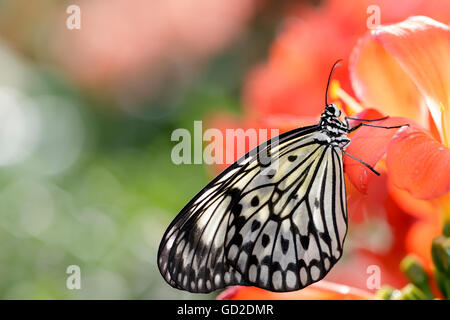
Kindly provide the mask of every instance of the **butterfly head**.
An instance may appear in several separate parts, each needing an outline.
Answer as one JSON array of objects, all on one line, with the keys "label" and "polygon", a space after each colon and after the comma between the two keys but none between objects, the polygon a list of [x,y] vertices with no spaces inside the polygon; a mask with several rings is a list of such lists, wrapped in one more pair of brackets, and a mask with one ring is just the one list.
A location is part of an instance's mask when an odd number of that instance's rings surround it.
[{"label": "butterfly head", "polygon": [[341,115],[341,112],[339,108],[335,105],[331,103],[332,104],[328,104],[325,109],[325,112],[324,112],[327,116],[338,117]]},{"label": "butterfly head", "polygon": [[[321,119],[319,125],[322,131],[324,132],[331,138],[332,144],[344,148],[348,143],[348,138],[344,137],[348,132],[348,128],[346,123],[342,122],[339,118],[341,114],[341,110],[335,105],[332,103],[327,105],[325,109],[321,115]],[[345,144],[340,144],[343,142]]]}]

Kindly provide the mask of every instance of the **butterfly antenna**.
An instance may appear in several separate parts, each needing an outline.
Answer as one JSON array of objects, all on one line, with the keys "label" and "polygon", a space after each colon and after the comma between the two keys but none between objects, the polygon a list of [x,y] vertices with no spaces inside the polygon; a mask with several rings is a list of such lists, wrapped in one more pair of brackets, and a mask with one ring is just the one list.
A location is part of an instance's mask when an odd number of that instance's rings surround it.
[{"label": "butterfly antenna", "polygon": [[342,60],[343,59],[338,59],[334,64],[330,72],[326,88],[325,99],[325,106],[328,106],[328,103],[327,98],[329,86],[331,79],[333,73],[335,69]]}]

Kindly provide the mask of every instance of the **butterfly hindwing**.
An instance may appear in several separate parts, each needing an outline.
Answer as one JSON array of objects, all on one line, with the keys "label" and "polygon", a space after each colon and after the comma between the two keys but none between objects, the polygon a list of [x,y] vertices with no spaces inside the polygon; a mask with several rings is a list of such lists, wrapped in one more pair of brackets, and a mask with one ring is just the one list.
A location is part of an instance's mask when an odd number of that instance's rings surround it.
[{"label": "butterfly hindwing", "polygon": [[[293,183],[282,183],[287,181],[286,177],[275,182],[271,195],[280,194],[274,201],[273,196],[266,202],[261,202],[256,212],[248,209],[237,217],[237,222],[233,224],[228,236],[232,236],[232,240],[227,242],[227,262],[245,279],[240,284],[252,285],[275,291],[290,291],[302,288],[324,277],[342,255],[342,245],[347,227],[347,221],[344,204],[345,191],[341,173],[342,167],[340,151],[327,146],[322,145],[300,160],[293,172],[300,172]],[[255,189],[250,197],[254,199],[261,193]],[[250,202],[245,195],[238,204]],[[332,188],[337,186],[337,191]]]},{"label": "butterfly hindwing", "polygon": [[[174,287],[194,292],[208,292],[231,285],[251,285],[275,291],[290,291],[302,288],[324,277],[340,257],[347,228],[347,223],[341,149],[327,145],[325,137],[313,126],[291,131],[280,136],[277,144],[269,143],[264,149],[260,147],[252,151],[227,169],[203,189],[180,213],[168,228],[159,249],[158,265],[166,281]],[[262,163],[259,156],[269,153],[272,160],[269,165]]]}]

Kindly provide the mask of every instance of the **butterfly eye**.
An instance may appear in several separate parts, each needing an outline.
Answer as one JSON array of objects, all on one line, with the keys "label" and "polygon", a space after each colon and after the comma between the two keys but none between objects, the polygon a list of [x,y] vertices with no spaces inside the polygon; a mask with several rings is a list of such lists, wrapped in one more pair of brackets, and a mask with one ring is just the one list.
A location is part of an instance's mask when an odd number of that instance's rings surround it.
[{"label": "butterfly eye", "polygon": [[334,105],[335,111],[334,113],[336,117],[338,117],[342,114],[341,113],[340,109],[335,106]]},{"label": "butterfly eye", "polygon": [[341,115],[341,111],[333,104],[331,104],[327,106],[327,111],[331,113],[333,115],[337,117],[339,117]]}]

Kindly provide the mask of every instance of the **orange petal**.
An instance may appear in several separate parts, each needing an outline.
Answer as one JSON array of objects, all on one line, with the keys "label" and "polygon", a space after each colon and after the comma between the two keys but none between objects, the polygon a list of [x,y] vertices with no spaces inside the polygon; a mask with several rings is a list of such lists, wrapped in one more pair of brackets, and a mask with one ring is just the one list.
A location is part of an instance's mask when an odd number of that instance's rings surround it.
[{"label": "orange petal", "polygon": [[441,102],[447,110],[445,121],[449,122],[450,68],[450,48],[449,27],[429,18],[423,17],[412,17],[400,23],[387,26],[381,26],[367,34],[360,41],[352,53],[350,60],[350,74],[355,94],[366,106],[375,107],[383,112],[392,116],[403,116],[416,121],[426,128],[429,128],[428,115],[428,106],[440,131],[442,132],[440,106]]},{"label": "orange petal", "polygon": [[439,211],[436,205],[433,201],[418,199],[412,196],[407,190],[401,189],[397,187],[389,180],[388,186],[390,195],[394,199],[396,203],[401,209],[414,216],[420,218],[426,218],[432,216],[438,216]]},{"label": "orange petal", "polygon": [[[450,27],[427,17],[419,16],[412,17],[400,23],[393,25],[380,28],[374,31],[374,36],[389,54],[394,57],[401,67],[418,88],[422,96],[421,102],[427,106],[439,131],[443,134],[443,127],[450,128],[450,42]],[[444,118],[441,114],[441,108],[445,109]],[[449,141],[450,136],[444,137]],[[442,142],[445,138],[441,135]]]},{"label": "orange petal", "polygon": [[[389,142],[398,129],[385,129],[363,126],[350,136],[351,142],[346,151],[350,154],[360,159],[373,167],[375,166],[385,153]],[[344,155],[344,166],[346,174],[354,186],[361,192],[366,193],[371,178],[375,176],[366,166],[356,160]],[[406,124],[411,121],[406,118],[392,117],[385,120],[372,123],[381,126],[394,126]],[[369,119],[380,118],[382,115],[374,110],[369,111],[364,111],[355,115],[354,117]],[[352,126],[356,124],[351,124]]]},{"label": "orange petal", "polygon": [[429,199],[436,198],[445,194],[450,191],[450,150],[438,142],[429,135],[417,127],[408,127],[400,130],[397,135],[393,138],[389,144],[387,152],[387,166],[389,174],[393,184],[399,188],[407,190],[415,197],[421,199]]},{"label": "orange petal", "polygon": [[309,286],[301,290],[281,293],[273,292],[255,287],[232,287],[227,289],[219,295],[217,299],[222,300],[362,300],[373,299],[373,296],[369,293],[363,290],[322,280]]},{"label": "orange petal", "polygon": [[441,226],[438,217],[432,217],[425,219],[421,220],[413,225],[410,229],[406,237],[406,248],[408,252],[413,254],[419,257],[423,262],[425,267],[430,271],[433,265],[431,254],[431,250],[432,240],[440,234],[441,234]]},{"label": "orange petal", "polygon": [[400,67],[395,58],[391,56],[373,36],[373,33],[369,33],[360,40],[354,49],[350,58],[350,76],[355,94],[360,101],[367,107],[374,107],[386,114],[393,116],[403,116],[423,124],[427,123],[427,116],[426,109],[419,104],[420,96],[416,86],[413,82]]}]

